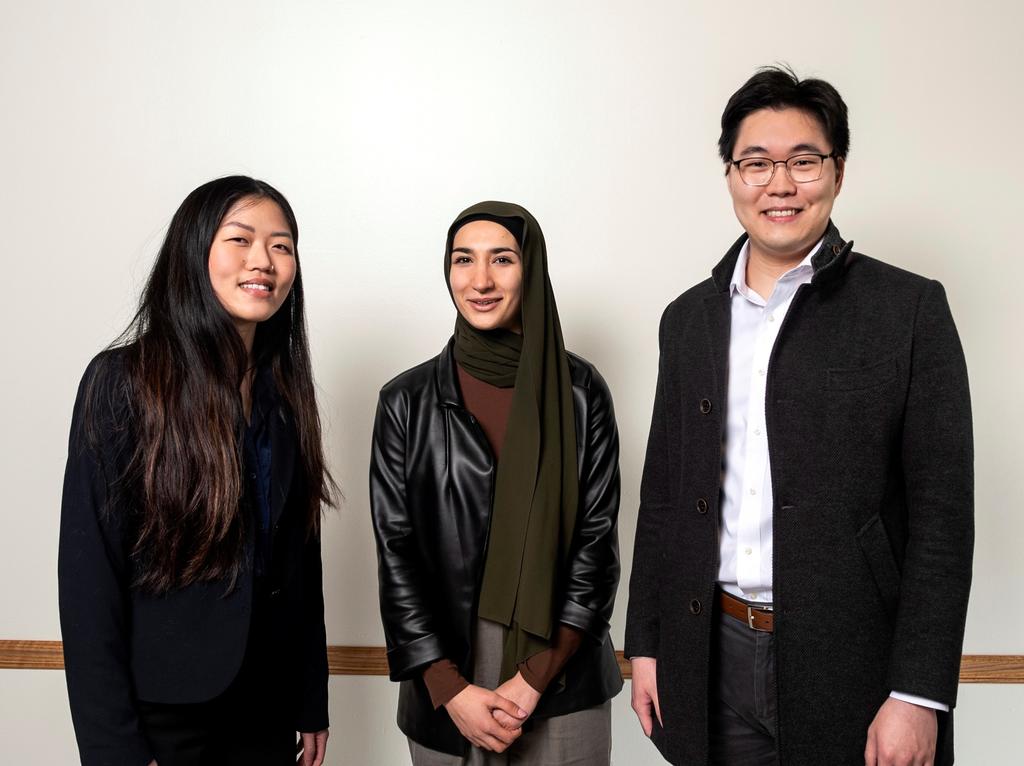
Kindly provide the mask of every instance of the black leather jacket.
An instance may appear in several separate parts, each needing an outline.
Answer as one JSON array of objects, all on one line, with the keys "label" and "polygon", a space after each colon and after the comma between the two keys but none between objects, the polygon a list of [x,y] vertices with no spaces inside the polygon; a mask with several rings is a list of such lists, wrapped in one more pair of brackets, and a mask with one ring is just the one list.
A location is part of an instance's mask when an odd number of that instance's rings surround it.
[{"label": "black leather jacket", "polygon": [[[496,470],[491,448],[475,418],[463,407],[457,377],[452,340],[440,355],[398,376],[382,388],[374,426],[370,474],[371,507],[378,552],[380,600],[391,680],[402,681],[397,722],[407,736],[427,747],[459,756],[469,747],[442,707],[435,712],[421,676],[426,664],[445,657],[453,661],[465,677],[472,679],[472,635],[487,543]],[[580,504],[569,561],[559,580],[562,591],[559,621],[578,628],[588,637],[567,665],[563,683],[553,682],[539,703],[533,717],[548,717],[574,712],[606,701],[621,689],[622,681],[608,632],[619,573],[616,521],[619,503],[618,439],[610,393],[599,373],[584,359],[569,353],[577,433],[580,486]]]}]

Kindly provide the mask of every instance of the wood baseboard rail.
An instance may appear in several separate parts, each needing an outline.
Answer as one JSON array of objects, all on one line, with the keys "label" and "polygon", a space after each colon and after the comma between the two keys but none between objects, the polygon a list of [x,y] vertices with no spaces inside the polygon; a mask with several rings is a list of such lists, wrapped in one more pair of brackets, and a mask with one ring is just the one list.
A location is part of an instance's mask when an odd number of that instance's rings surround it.
[{"label": "wood baseboard rail", "polygon": [[[1024,655],[963,655],[959,679],[961,683],[1007,684],[1024,684]],[[63,669],[62,643],[58,641],[30,640],[0,640],[0,669]],[[388,672],[384,648],[373,646],[328,646],[328,661],[331,675],[357,675],[386,676]],[[625,678],[630,678],[630,665],[618,651],[619,664]]]}]

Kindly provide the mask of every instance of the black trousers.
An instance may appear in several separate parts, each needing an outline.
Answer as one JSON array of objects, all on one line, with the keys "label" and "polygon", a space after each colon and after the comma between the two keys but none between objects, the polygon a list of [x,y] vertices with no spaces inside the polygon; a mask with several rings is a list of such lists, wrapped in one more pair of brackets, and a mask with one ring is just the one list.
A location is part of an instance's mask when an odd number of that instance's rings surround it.
[{"label": "black trousers", "polygon": [[266,598],[260,596],[255,599],[246,653],[239,673],[226,691],[212,700],[193,704],[175,704],[141,701],[137,703],[143,729],[152,747],[159,766],[281,766],[295,764],[297,736],[288,704],[287,680],[277,670],[282,664],[272,649],[270,611]]},{"label": "black trousers", "polygon": [[280,722],[259,722],[258,713],[240,699],[224,695],[213,701],[188,705],[177,705],[139,702],[140,712],[144,728],[159,766],[281,766],[295,764],[297,733],[289,726],[281,727]]},{"label": "black trousers", "polygon": [[719,611],[713,651],[710,703],[710,763],[714,766],[774,766],[777,762],[777,696],[773,634],[752,630],[745,624]]}]

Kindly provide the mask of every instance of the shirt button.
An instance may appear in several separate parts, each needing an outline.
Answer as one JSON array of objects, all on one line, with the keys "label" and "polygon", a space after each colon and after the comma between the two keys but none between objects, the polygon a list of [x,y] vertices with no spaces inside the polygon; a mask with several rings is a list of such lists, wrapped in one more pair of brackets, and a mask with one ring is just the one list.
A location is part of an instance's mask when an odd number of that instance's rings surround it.
[{"label": "shirt button", "polygon": [[775,321],[774,314],[769,314],[768,316],[768,320],[769,322],[773,322]]},{"label": "shirt button", "polygon": [[746,555],[752,555],[752,549],[749,547],[748,547],[744,549],[745,556]]},{"label": "shirt button", "polygon": [[765,374],[765,370],[763,369],[759,369],[758,371],[759,375],[764,376]]},{"label": "shirt button", "polygon": [[761,434],[761,430],[759,429],[755,429],[754,432],[755,435],[760,436]]},{"label": "shirt button", "polygon": [[754,488],[750,488],[749,490],[749,494],[753,496],[754,495],[756,495],[756,491]]}]

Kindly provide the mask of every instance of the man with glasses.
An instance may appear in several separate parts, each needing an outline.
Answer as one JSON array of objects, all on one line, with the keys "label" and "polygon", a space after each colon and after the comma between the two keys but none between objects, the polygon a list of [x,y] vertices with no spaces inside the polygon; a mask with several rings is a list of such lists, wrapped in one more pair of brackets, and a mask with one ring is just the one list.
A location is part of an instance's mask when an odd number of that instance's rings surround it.
[{"label": "man with glasses", "polygon": [[973,468],[970,402],[963,354],[942,285],[857,253],[829,219],[842,185],[849,140],[846,105],[832,85],[778,68],[761,69],[732,96],[724,112],[719,148],[735,213],[745,232],[713,270],[712,276],[670,303],[661,321],[659,375],[643,477],[624,650],[632,662],[633,708],[663,755],[673,764],[927,766],[953,763],[952,720],[970,581],[973,543]]}]

